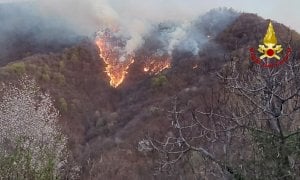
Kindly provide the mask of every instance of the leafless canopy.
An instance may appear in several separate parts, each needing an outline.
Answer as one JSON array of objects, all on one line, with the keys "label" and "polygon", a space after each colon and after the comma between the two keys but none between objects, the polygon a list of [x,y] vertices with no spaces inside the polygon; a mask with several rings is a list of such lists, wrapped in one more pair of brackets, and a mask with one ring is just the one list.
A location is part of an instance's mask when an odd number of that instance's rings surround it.
[{"label": "leafless canopy", "polygon": [[172,166],[188,156],[188,164],[197,158],[199,165],[191,164],[196,177],[229,178],[228,177],[256,179],[292,179],[300,176],[299,168],[300,126],[299,116],[300,102],[300,64],[298,60],[298,54],[294,52],[287,63],[279,67],[273,68],[265,68],[255,64],[246,69],[242,70],[239,63],[243,60],[231,57],[232,61],[227,63],[221,72],[216,74],[223,86],[211,95],[212,99],[210,103],[206,103],[206,107],[196,108],[182,107],[176,98],[173,101],[172,109],[167,113],[173,128],[173,131],[164,137],[163,140],[151,137],[147,137],[152,146],[161,155],[159,171],[169,171]]}]

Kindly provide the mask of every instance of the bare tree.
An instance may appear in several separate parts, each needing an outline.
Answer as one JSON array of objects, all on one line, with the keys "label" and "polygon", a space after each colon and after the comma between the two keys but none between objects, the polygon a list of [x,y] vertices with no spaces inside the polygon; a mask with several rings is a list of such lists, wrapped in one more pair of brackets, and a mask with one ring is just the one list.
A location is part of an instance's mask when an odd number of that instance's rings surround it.
[{"label": "bare tree", "polygon": [[232,96],[231,109],[233,109],[230,119],[235,123],[249,132],[252,138],[249,142],[252,147],[252,158],[256,158],[255,162],[250,169],[248,167],[246,175],[256,174],[259,177],[274,177],[270,179],[290,179],[288,178],[299,176],[299,167],[294,166],[299,155],[297,148],[299,145],[299,96],[300,86],[299,82],[300,74],[299,63],[297,63],[297,58],[294,53],[294,57],[286,64],[277,68],[264,68],[260,66],[255,66],[244,73],[239,72],[235,70],[227,77],[220,75],[219,76],[227,81],[227,88],[229,88]]},{"label": "bare tree", "polygon": [[293,53],[293,55],[287,63],[277,68],[265,68],[258,65],[255,65],[246,70],[240,70],[239,63],[242,60],[236,59],[228,63],[217,75],[220,79],[220,84],[224,84],[223,88],[219,89],[212,93],[210,103],[206,103],[206,107],[192,108],[188,106],[181,106],[177,99],[175,99],[171,111],[167,112],[174,130],[163,138],[155,138],[152,136],[148,136],[148,140],[151,145],[161,156],[159,170],[170,170],[170,167],[184,159],[184,157],[192,157],[186,161],[190,162],[196,157],[190,156],[196,153],[202,156],[198,161],[202,161],[201,165],[197,165],[198,172],[194,177],[209,177],[217,179],[225,179],[229,178],[244,179],[294,179],[300,176],[299,170],[300,166],[299,155],[300,157],[300,133],[299,129],[300,121],[299,113],[300,105],[300,65],[298,59],[297,53]]}]

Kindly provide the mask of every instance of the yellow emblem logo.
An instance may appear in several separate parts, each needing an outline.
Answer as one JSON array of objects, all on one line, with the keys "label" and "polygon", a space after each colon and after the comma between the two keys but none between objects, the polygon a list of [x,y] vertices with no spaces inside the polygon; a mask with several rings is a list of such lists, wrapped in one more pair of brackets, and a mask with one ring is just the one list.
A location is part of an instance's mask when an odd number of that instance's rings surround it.
[{"label": "yellow emblem logo", "polygon": [[275,58],[278,60],[280,60],[280,56],[277,54],[279,53],[283,50],[281,45],[277,44],[277,40],[276,36],[272,23],[270,22],[265,36],[263,41],[264,45],[259,45],[258,51],[263,54],[262,56],[261,54],[260,59],[269,58]]}]

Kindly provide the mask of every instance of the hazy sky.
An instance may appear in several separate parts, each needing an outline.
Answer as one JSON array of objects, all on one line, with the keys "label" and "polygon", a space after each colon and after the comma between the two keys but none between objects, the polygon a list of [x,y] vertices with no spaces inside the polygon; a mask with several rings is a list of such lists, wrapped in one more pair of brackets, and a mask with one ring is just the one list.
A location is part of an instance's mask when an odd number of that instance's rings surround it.
[{"label": "hazy sky", "polygon": [[247,12],[256,13],[261,16],[267,19],[272,19],[284,24],[300,32],[300,0],[211,0],[209,4],[206,6],[212,7],[223,6],[221,5],[228,7],[233,7],[234,9],[243,11]]},{"label": "hazy sky", "polygon": [[[240,11],[247,12],[256,13],[261,16],[268,19],[272,19],[284,24],[300,32],[300,0],[121,0],[106,0],[106,1],[115,3],[119,6],[125,6],[128,4],[134,4],[135,2],[141,2],[147,4],[147,1],[155,2],[158,2],[154,4],[163,4],[162,7],[167,7],[167,3],[174,3],[184,7],[182,8],[191,8],[194,10],[199,8],[199,12],[204,12],[211,8],[222,7],[231,7],[235,9]],[[0,4],[2,2],[25,1],[26,0],[0,0]],[[82,0],[81,4],[85,2],[85,0]],[[163,9],[160,6],[159,10]],[[49,0],[50,3],[53,0]],[[135,3],[140,4],[142,3]]]}]

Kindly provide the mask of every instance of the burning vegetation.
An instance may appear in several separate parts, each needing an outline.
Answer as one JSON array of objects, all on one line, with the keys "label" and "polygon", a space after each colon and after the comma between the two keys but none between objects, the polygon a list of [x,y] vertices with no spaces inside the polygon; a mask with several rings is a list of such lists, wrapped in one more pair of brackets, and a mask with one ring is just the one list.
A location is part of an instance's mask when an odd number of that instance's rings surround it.
[{"label": "burning vegetation", "polygon": [[100,56],[103,60],[106,65],[105,71],[109,77],[110,79],[110,85],[116,88],[117,87],[124,81],[125,77],[130,66],[134,61],[133,56],[130,55],[122,56],[122,54],[119,50],[122,43],[121,41],[113,37],[110,32],[106,31],[100,35],[96,37],[96,43],[100,51]]},{"label": "burning vegetation", "polygon": [[[132,54],[127,54],[124,48],[126,42],[121,40],[115,36],[112,31],[107,30],[103,32],[99,32],[96,38],[96,44],[100,51],[100,56],[103,60],[106,66],[105,71],[110,79],[110,85],[115,88],[122,84],[130,67],[135,61],[135,56]],[[171,68],[171,59],[169,55],[159,55],[155,54],[150,56],[144,56],[143,63],[143,71],[150,75],[156,75],[166,69]]]},{"label": "burning vegetation", "polygon": [[146,60],[144,65],[144,69],[143,69],[145,73],[147,73],[151,75],[155,75],[161,72],[166,69],[170,68],[171,66],[171,58],[169,56],[165,55],[166,56],[161,56],[145,57]]},{"label": "burning vegetation", "polygon": [[176,51],[192,53],[194,56],[198,56],[203,47],[207,45],[208,42],[212,42],[216,35],[224,29],[228,25],[234,21],[234,20],[239,14],[231,10],[222,9],[212,11],[201,17],[194,17],[184,22],[178,19],[167,19],[164,21],[148,21],[148,19],[140,19],[135,21],[131,18],[127,21],[132,23],[126,23],[122,21],[116,21],[108,22],[108,25],[99,26],[104,28],[97,33],[96,43],[100,50],[100,55],[106,65],[105,71],[109,77],[111,86],[116,88],[123,83],[130,67],[133,63],[137,63],[142,66],[140,69],[143,73],[150,75],[156,75],[166,69],[171,67],[172,54]]}]

